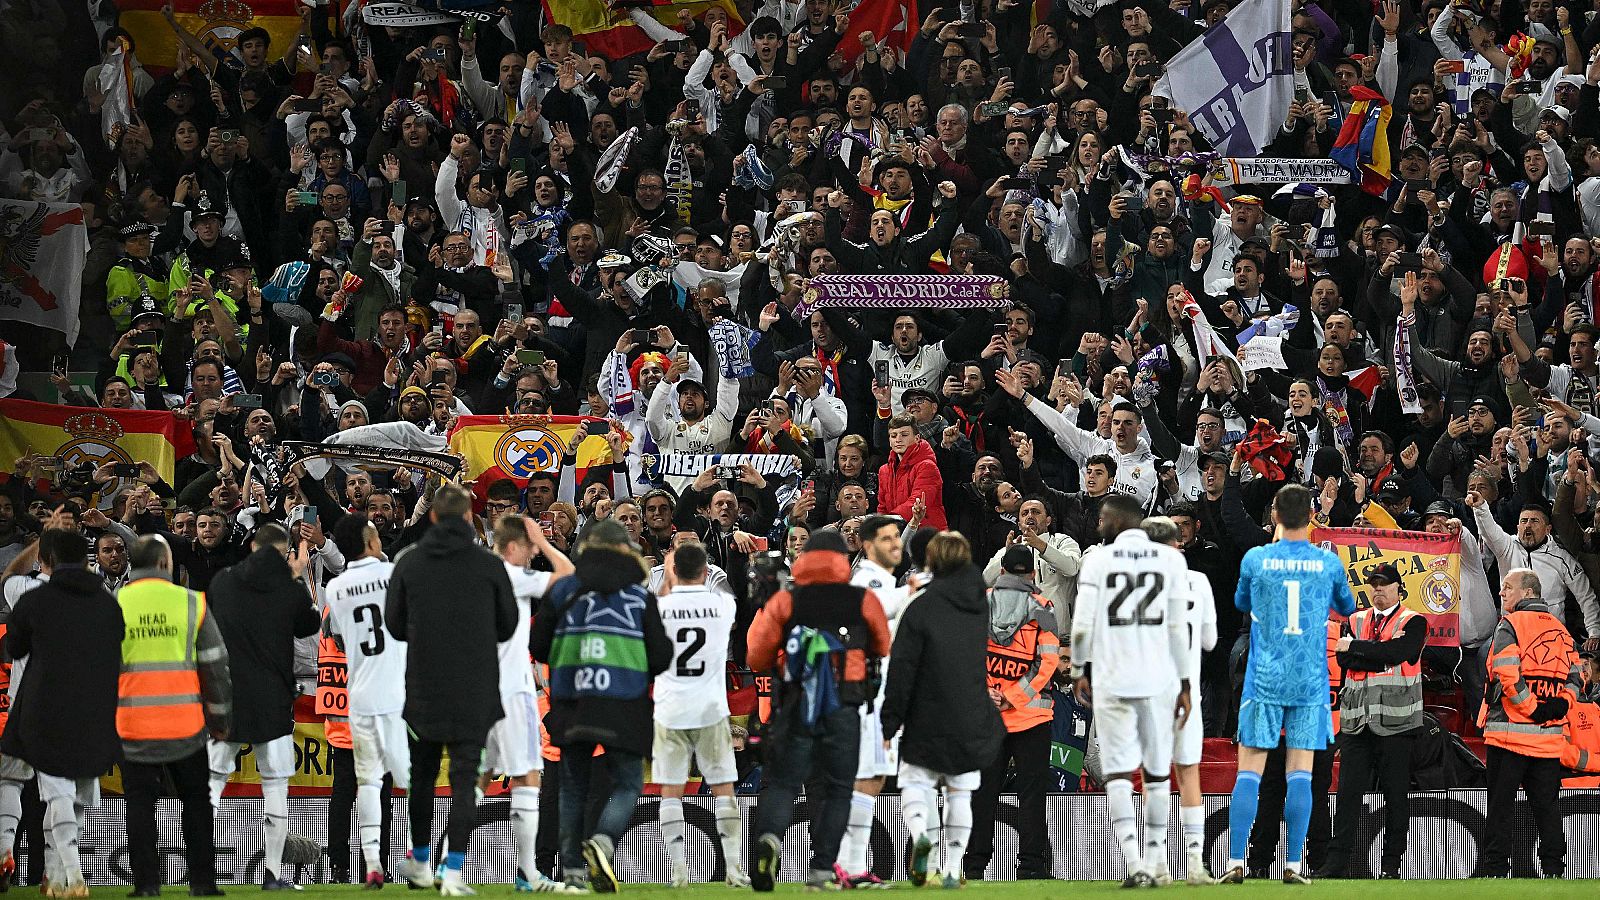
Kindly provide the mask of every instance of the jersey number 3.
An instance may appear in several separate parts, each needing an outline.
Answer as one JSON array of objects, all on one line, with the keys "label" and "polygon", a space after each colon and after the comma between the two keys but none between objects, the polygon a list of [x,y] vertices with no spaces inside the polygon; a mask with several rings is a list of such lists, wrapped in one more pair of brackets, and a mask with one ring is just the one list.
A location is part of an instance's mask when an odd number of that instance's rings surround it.
[{"label": "jersey number 3", "polygon": [[[1131,625],[1158,626],[1164,622],[1164,610],[1158,607],[1152,610],[1164,587],[1164,575],[1159,572],[1143,572],[1136,575],[1122,572],[1113,572],[1107,577],[1106,590],[1116,592],[1108,607],[1108,625],[1112,627]],[[1143,591],[1130,615],[1124,615],[1124,611],[1136,591]]]},{"label": "jersey number 3", "polygon": [[[386,638],[382,621],[382,613],[378,604],[366,604],[352,609],[352,617],[356,623],[367,623],[371,634],[358,645],[363,656],[370,657],[381,654],[384,650]],[[365,621],[370,618],[370,622]]]}]

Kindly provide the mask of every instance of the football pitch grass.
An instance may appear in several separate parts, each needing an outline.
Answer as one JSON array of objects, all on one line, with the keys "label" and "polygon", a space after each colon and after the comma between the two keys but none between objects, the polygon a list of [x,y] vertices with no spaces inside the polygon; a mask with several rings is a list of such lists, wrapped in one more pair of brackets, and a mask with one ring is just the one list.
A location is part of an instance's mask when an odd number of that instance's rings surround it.
[{"label": "football pitch grass", "polygon": [[[1555,898],[1600,897],[1600,882],[1593,880],[1514,880],[1371,881],[1336,880],[1291,887],[1276,881],[1249,881],[1242,885],[1219,885],[1192,887],[1179,883],[1158,889],[1162,895],[1223,900],[1231,896],[1298,896],[1368,900],[1376,898],[1452,898],[1456,900],[1519,900],[1524,897]],[[975,898],[1017,898],[1027,900],[1121,895],[1120,883],[1107,881],[1030,881],[1022,882],[971,882],[958,892],[947,892],[931,884],[919,889],[906,882],[893,884],[892,893],[915,893],[920,896],[965,896]],[[754,892],[708,883],[675,890],[663,884],[623,884],[620,896],[719,898],[752,897]],[[301,896],[371,896],[356,885],[307,885]],[[510,884],[476,885],[479,896],[517,898],[543,896],[513,893]],[[402,884],[390,884],[378,896],[398,898],[426,896],[409,890]],[[800,883],[780,883],[774,893],[781,895],[806,895]],[[248,886],[225,886],[229,895],[254,895],[260,889]],[[92,894],[102,897],[121,897],[125,890],[98,886]],[[165,895],[177,897],[180,891],[169,887]],[[880,892],[862,892],[856,896],[874,896]],[[1147,888],[1136,893],[1150,894]]]}]

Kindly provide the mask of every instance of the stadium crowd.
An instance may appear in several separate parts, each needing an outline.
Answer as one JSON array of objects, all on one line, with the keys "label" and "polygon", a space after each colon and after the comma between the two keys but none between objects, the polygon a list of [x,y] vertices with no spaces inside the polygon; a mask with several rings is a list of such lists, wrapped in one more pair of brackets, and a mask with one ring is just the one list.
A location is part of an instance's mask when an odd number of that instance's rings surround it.
[{"label": "stadium crowd", "polygon": [[[453,723],[425,741],[436,774],[440,750],[506,720],[523,688],[493,692],[493,643],[516,640],[559,670],[573,590],[650,610],[639,635],[637,672],[662,693],[668,598],[681,592],[728,598],[722,658],[708,660],[713,680],[763,684],[760,708],[738,727],[738,772],[711,765],[722,743],[688,743],[722,799],[766,755],[758,836],[784,833],[779,805],[816,788],[830,814],[814,843],[809,879],[858,886],[878,879],[868,857],[873,800],[894,779],[928,816],[934,788],[969,806],[955,869],[945,879],[982,878],[993,852],[995,796],[1016,789],[1022,814],[1043,823],[1054,702],[1068,702],[1078,574],[1109,534],[1101,516],[1109,497],[1174,526],[1173,544],[1215,595],[1214,640],[1198,656],[1192,712],[1206,738],[1239,734],[1252,619],[1233,602],[1247,552],[1274,541],[1273,498],[1285,484],[1310,491],[1313,527],[1375,526],[1460,535],[1458,641],[1415,649],[1416,680],[1463,703],[1458,731],[1492,727],[1504,693],[1501,584],[1513,572],[1591,661],[1571,703],[1594,696],[1600,646],[1600,4],[1557,0],[1284,0],[1291,7],[1294,102],[1259,157],[1329,160],[1354,104],[1389,103],[1384,184],[1229,183],[1204,133],[1156,91],[1168,64],[1239,0],[1061,0],[887,3],[919,15],[894,34],[851,30],[851,17],[881,0],[696,3],[662,18],[650,3],[608,0],[611,23],[648,37],[648,49],[615,59],[584,45],[555,3],[471,6],[489,15],[444,24],[373,24],[331,6],[296,7],[301,21],[291,41],[242,29],[224,49],[163,8],[176,56],[157,59],[119,20],[116,4],[7,3],[0,198],[82,205],[90,247],[82,265],[81,332],[73,345],[0,309],[0,336],[20,368],[0,380],[0,396],[103,409],[171,411],[194,442],[169,476],[144,462],[63,470],[57,458],[24,455],[0,487],[0,564],[8,613],[53,573],[85,566],[98,577],[76,589],[114,593],[162,577],[210,598],[231,670],[233,716],[205,701],[215,748],[282,738],[295,695],[316,693],[320,658],[344,660],[333,582],[391,561],[411,606],[410,687],[448,651],[420,622],[447,622],[489,675],[495,715],[425,702]],[[545,779],[524,759],[511,795],[542,826],[539,859],[519,857],[519,886],[603,888],[621,828],[596,802],[585,824],[586,785],[638,796],[645,756],[662,767],[663,731],[728,727],[726,703],[655,730],[604,713],[649,699],[594,698],[578,683],[540,680]],[[806,786],[808,761],[823,769],[846,751],[821,736],[804,749],[780,714],[785,688],[770,688],[805,588],[854,584],[861,644],[834,648],[851,723],[849,774]],[[524,476],[470,484],[470,498],[427,469],[375,458],[275,465],[283,441],[442,452],[462,416],[582,417],[559,459]],[[981,617],[989,644],[987,704],[952,724],[991,737],[985,758],[943,758],[922,705],[939,699],[897,689],[890,630],[965,659],[950,637]],[[1003,288],[1001,305],[818,304],[812,278],[968,275]],[[347,728],[328,852],[335,880],[350,878],[350,807],[359,802]],[[474,625],[423,609],[481,575],[489,598]],[[1051,877],[1043,827],[1023,835],[1020,877]],[[724,835],[729,883],[743,883],[737,808]],[[105,131],[113,67],[136,102]],[[962,697],[970,685],[928,666],[919,675]],[[583,439],[603,435],[606,452],[579,468]],[[258,630],[248,600],[282,605]],[[203,806],[205,772],[177,785]],[[478,773],[449,773],[459,801]],[[883,745],[904,726],[899,764]],[[1104,783],[1092,738],[1089,780]],[[0,844],[8,822],[0,767]],[[589,762],[588,747],[607,748],[607,765]]]}]

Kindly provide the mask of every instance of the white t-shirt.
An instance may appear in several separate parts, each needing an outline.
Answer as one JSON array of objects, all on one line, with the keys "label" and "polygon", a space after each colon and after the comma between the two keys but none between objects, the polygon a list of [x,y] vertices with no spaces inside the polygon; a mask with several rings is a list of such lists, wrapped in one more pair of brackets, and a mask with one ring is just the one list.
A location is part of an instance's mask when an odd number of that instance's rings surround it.
[{"label": "white t-shirt", "polygon": [[518,620],[516,630],[511,638],[499,644],[500,687],[502,698],[510,698],[521,693],[534,693],[536,689],[529,647],[529,639],[535,598],[542,598],[552,582],[551,573],[531,571],[504,562],[518,605]]},{"label": "white t-shirt", "polygon": [[654,720],[664,727],[674,729],[702,728],[723,721],[729,716],[725,678],[725,665],[728,658],[730,633],[736,619],[736,604],[732,597],[701,585],[681,585],[658,599],[658,607],[667,636],[674,644],[673,660],[665,672],[656,678],[654,690]]},{"label": "white t-shirt", "polygon": [[407,646],[388,633],[383,619],[388,585],[394,566],[386,560],[368,557],[350,562],[345,571],[330,581],[325,590],[329,633],[341,638],[347,661],[347,688],[350,715],[369,716],[397,714],[404,709]]},{"label": "white t-shirt", "polygon": [[1073,619],[1071,644],[1074,664],[1092,663],[1090,674],[1094,693],[1126,698],[1142,698],[1177,692],[1188,647],[1189,570],[1183,557],[1175,548],[1151,542],[1142,530],[1136,528],[1120,533],[1113,542],[1097,546],[1084,556]]}]

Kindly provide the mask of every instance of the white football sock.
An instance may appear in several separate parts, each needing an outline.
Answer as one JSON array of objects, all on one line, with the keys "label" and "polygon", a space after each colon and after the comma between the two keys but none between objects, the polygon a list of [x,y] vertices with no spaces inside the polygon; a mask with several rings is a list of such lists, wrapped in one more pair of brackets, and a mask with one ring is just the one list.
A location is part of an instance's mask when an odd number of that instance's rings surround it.
[{"label": "white football sock", "polygon": [[1206,816],[1204,806],[1180,806],[1180,819],[1183,829],[1187,854],[1203,854],[1205,838],[1205,824]]},{"label": "white football sock", "polygon": [[382,871],[381,825],[382,801],[382,784],[359,784],[357,792],[357,817],[363,858],[367,872]]},{"label": "white football sock", "polygon": [[528,880],[535,879],[537,870],[536,859],[536,847],[540,810],[539,788],[535,786],[514,786],[510,789],[510,820],[515,840],[518,873]]},{"label": "white football sock", "polygon": [[715,797],[715,812],[719,836],[725,859],[725,866],[729,868],[738,867],[742,869],[742,853],[743,843],[741,814],[735,797]]},{"label": "white football sock", "polygon": [[943,831],[943,870],[946,875],[959,879],[964,875],[964,856],[973,826],[972,798],[970,791],[946,788],[944,792],[945,803]]},{"label": "white football sock", "polygon": [[1166,854],[1167,848],[1167,833],[1170,816],[1170,781],[1156,781],[1145,780],[1143,789],[1145,834],[1145,869],[1151,873],[1169,870]]},{"label": "white football sock", "polygon": [[282,879],[282,856],[288,832],[288,779],[263,776],[261,782],[263,800],[264,848],[263,868],[267,876]]},{"label": "white football sock", "polygon": [[1107,782],[1105,786],[1109,815],[1114,835],[1118,842],[1124,856],[1128,874],[1132,874],[1140,870],[1142,863],[1141,848],[1137,828],[1131,780],[1118,778]]},{"label": "white football sock", "polygon": [[47,803],[44,818],[44,824],[51,834],[59,868],[59,878],[67,884],[79,883],[83,881],[78,848],[79,832],[79,823],[73,812],[73,796],[55,797]]},{"label": "white football sock", "polygon": [[0,860],[12,853],[21,815],[21,796],[24,789],[24,782],[6,779],[0,781]]},{"label": "white football sock", "polygon": [[868,867],[868,854],[876,801],[874,796],[856,790],[852,795],[847,831],[849,837],[848,844],[841,848],[840,861],[847,874],[854,875],[866,872]]},{"label": "white football sock", "polygon": [[920,784],[905,784],[901,786],[902,818],[908,833],[908,837],[913,841],[927,832],[929,819],[934,809],[935,790],[932,786]]},{"label": "white football sock", "polygon": [[662,838],[665,845],[670,865],[675,866],[686,864],[685,835],[685,817],[683,800],[679,798],[663,798],[660,802],[660,826]]}]

